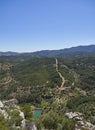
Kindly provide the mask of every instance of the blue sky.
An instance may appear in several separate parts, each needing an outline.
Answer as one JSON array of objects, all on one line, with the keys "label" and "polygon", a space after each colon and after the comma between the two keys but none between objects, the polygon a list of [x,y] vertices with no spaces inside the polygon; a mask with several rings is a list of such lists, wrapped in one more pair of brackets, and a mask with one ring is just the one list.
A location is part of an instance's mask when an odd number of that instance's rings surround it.
[{"label": "blue sky", "polygon": [[0,0],[0,51],[11,51],[26,52],[30,52],[39,50],[43,50],[50,49],[50,50],[55,49],[61,49],[70,47],[74,46],[83,45],[95,44],[95,0]]}]

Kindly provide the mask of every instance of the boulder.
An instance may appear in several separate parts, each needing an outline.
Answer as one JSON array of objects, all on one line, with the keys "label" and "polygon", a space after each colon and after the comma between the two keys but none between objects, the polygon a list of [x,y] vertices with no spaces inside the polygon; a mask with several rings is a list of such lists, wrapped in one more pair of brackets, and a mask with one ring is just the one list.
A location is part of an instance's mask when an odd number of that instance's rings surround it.
[{"label": "boulder", "polygon": [[0,100],[0,108],[3,108],[4,106],[2,102]]},{"label": "boulder", "polygon": [[18,101],[15,99],[9,99],[11,100],[4,101],[4,103],[6,106],[10,106],[15,107],[17,105]]},{"label": "boulder", "polygon": [[37,130],[37,128],[35,124],[36,123],[31,122],[27,122],[26,125],[26,130]]}]

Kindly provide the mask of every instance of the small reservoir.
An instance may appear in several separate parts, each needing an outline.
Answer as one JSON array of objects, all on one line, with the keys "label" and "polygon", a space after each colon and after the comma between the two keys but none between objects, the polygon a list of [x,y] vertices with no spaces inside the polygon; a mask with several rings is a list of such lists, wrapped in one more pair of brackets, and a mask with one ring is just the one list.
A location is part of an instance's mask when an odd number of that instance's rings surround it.
[{"label": "small reservoir", "polygon": [[41,113],[42,113],[42,109],[39,108],[34,110],[33,118],[36,118],[40,117]]}]

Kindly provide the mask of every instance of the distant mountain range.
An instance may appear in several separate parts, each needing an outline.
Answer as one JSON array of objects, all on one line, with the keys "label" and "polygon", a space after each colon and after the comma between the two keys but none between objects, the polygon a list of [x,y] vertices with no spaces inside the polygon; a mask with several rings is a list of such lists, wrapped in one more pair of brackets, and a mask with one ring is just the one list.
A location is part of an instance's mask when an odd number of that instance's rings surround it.
[{"label": "distant mountain range", "polygon": [[8,51],[9,52],[0,52],[0,56],[15,56],[20,54],[20,53]]},{"label": "distant mountain range", "polygon": [[95,54],[95,45],[89,45],[87,46],[80,46],[69,48],[57,50],[46,50],[38,51],[30,53],[22,53],[7,51],[9,52],[0,52],[0,56],[19,56],[24,55],[25,56],[40,57],[52,57],[57,56],[72,55],[81,55],[90,54],[88,55],[93,54]]}]

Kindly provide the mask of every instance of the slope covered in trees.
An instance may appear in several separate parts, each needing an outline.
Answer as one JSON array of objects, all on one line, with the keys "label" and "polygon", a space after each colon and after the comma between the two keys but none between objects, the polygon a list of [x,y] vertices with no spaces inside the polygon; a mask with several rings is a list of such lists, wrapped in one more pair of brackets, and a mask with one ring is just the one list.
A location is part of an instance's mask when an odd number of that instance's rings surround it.
[{"label": "slope covered in trees", "polygon": [[[50,125],[45,123],[51,123],[47,121],[49,121],[54,119],[50,118],[50,112],[52,113],[52,117],[57,114],[57,118],[53,122],[54,124],[56,120],[59,124],[65,121],[72,124],[71,127],[76,123],[69,120],[69,122],[64,116],[64,120],[60,115],[65,115],[65,113],[69,112],[73,112],[77,111],[78,112],[83,113],[85,119],[90,121],[95,124],[95,119],[91,117],[94,117],[95,109],[95,57],[94,55],[92,56],[87,56],[71,57],[53,57],[49,58],[41,57],[40,58],[28,56],[29,57],[19,56],[13,56],[5,57],[7,56],[0,57],[0,100],[5,100],[15,98],[17,99],[20,105],[26,104],[27,103],[30,105],[34,105],[35,107],[39,107],[43,109],[42,120],[39,120],[38,122],[43,125],[47,128]],[[63,80],[64,78],[64,84],[62,87]],[[62,126],[65,129],[66,126]],[[69,125],[68,127],[67,125],[68,129],[69,130]],[[57,121],[59,118],[60,120]],[[50,127],[53,128],[53,126]]]}]

